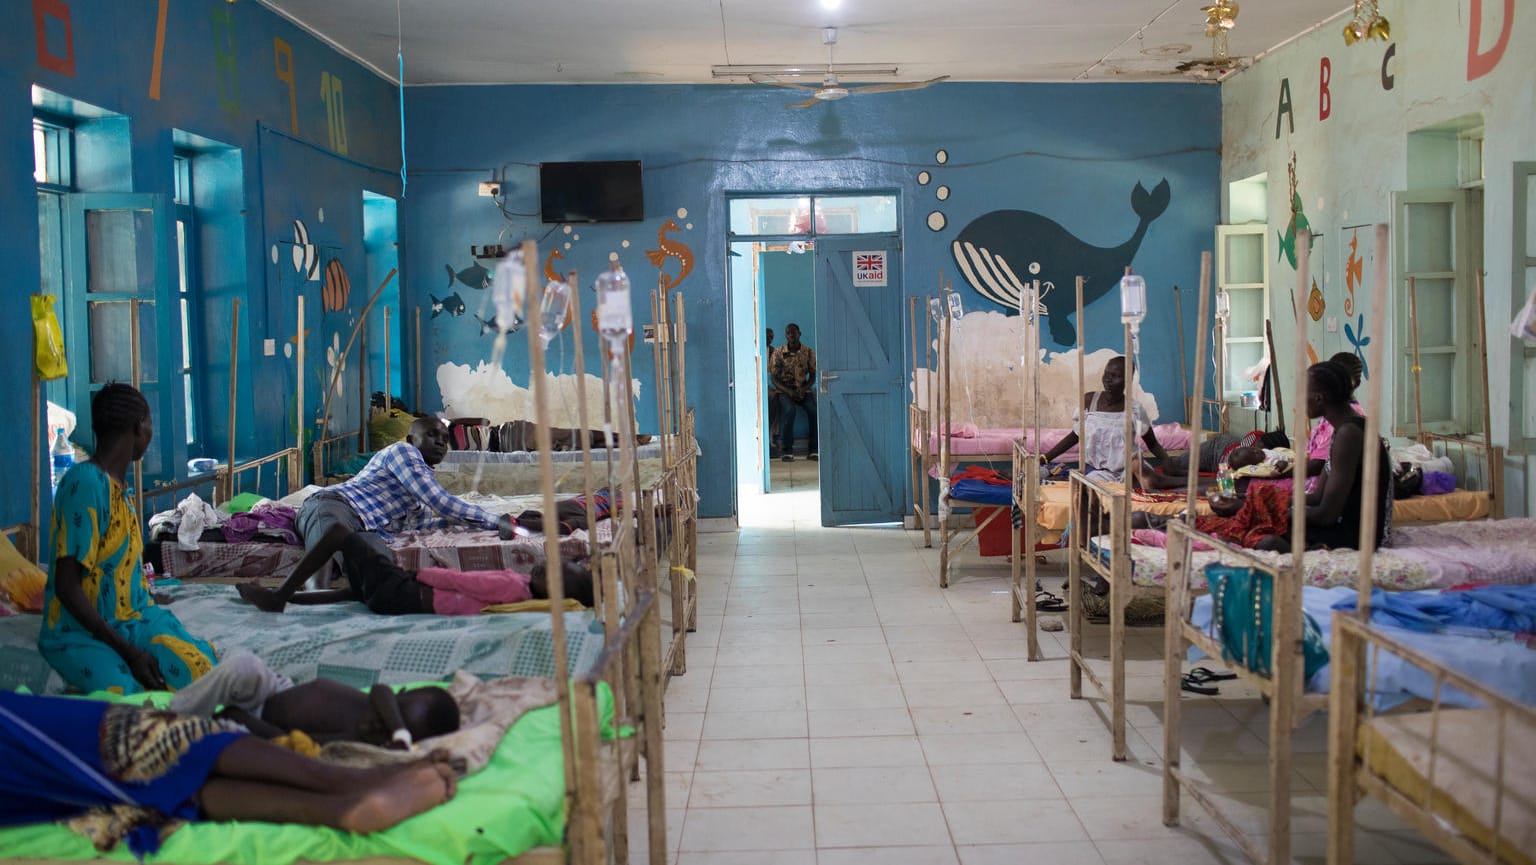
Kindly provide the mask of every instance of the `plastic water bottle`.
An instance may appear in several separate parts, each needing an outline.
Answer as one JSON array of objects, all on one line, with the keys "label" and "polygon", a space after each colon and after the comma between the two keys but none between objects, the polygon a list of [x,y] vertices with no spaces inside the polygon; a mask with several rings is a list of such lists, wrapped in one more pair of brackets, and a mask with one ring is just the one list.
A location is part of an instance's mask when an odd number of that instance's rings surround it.
[{"label": "plastic water bottle", "polygon": [[569,287],[564,281],[554,280],[546,284],[541,300],[540,308],[539,335],[541,340],[546,348],[562,328],[569,313]]},{"label": "plastic water bottle", "polygon": [[1235,494],[1235,480],[1231,469],[1229,465],[1222,463],[1218,470],[1217,483],[1219,491],[1224,494],[1231,495]]},{"label": "plastic water bottle", "polygon": [[51,460],[51,483],[55,488],[63,476],[74,463],[74,448],[66,436],[64,427],[58,427],[50,450]]}]

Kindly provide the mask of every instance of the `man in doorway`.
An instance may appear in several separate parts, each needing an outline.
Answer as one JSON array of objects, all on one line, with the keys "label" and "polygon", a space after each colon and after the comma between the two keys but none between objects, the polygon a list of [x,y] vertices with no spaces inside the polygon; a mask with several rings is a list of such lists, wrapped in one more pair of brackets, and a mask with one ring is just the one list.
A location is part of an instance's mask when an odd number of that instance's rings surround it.
[{"label": "man in doorway", "polygon": [[774,330],[769,327],[766,331],[765,347],[763,354],[765,361],[764,370],[767,374],[768,383],[767,402],[767,437],[769,444],[769,459],[779,456],[779,422],[781,414],[781,406],[778,389],[773,385],[772,364],[776,350],[773,344],[775,336]]},{"label": "man in doorway", "polygon": [[794,428],[797,409],[805,414],[808,422],[809,458],[814,461],[819,458],[818,451],[815,392],[816,366],[814,350],[800,342],[800,330],[797,324],[791,323],[785,327],[786,344],[776,351],[770,363],[771,375],[781,403],[780,428],[780,460],[787,462],[793,461]]}]

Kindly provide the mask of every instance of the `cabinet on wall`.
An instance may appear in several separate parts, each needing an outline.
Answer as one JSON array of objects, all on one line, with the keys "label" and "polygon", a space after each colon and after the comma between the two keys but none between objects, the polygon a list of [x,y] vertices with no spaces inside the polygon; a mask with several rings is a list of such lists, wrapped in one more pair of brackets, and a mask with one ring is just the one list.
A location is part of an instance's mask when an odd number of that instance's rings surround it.
[{"label": "cabinet on wall", "polygon": [[1267,224],[1259,223],[1244,225],[1217,225],[1216,230],[1216,289],[1226,293],[1230,303],[1230,315],[1222,335],[1222,396],[1235,403],[1242,392],[1258,388],[1243,378],[1243,373],[1261,360],[1265,353],[1265,324],[1269,308],[1269,266],[1270,256]]}]

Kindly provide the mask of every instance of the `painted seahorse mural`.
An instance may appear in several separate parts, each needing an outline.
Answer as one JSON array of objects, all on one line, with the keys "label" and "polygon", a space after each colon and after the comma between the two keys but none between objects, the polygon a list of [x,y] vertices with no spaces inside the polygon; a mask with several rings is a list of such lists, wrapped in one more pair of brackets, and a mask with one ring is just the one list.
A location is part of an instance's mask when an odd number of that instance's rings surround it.
[{"label": "painted seahorse mural", "polygon": [[681,228],[674,220],[669,218],[658,231],[658,249],[648,250],[644,253],[652,265],[663,268],[668,258],[676,259],[680,266],[676,277],[671,277],[663,270],[661,278],[661,286],[663,290],[669,290],[682,282],[689,274],[693,267],[693,254],[690,247],[667,238],[668,232],[681,232]]},{"label": "painted seahorse mural", "polygon": [[1061,347],[1076,344],[1076,330],[1070,318],[1075,312],[1076,299],[1073,287],[1076,276],[1085,276],[1084,304],[1090,304],[1111,291],[1137,253],[1150,224],[1166,211],[1172,195],[1166,178],[1149,193],[1138,181],[1131,193],[1131,208],[1139,220],[1130,238],[1119,246],[1106,248],[1089,245],[1051,219],[1031,211],[997,210],[980,216],[960,231],[952,245],[954,259],[970,285],[983,296],[1006,307],[1017,309],[1024,281],[1037,278],[1042,282],[1042,298],[1052,340]]},{"label": "painted seahorse mural", "polygon": [[544,261],[543,270],[543,275],[547,281],[562,281],[565,277],[554,269],[554,260],[565,258],[559,249],[552,249]]}]

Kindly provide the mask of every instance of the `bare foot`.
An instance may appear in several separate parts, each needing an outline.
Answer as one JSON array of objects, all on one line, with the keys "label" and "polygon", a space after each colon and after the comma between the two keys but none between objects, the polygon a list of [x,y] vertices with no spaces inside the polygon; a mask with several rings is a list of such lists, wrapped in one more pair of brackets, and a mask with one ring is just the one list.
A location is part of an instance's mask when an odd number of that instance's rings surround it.
[{"label": "bare foot", "polygon": [[279,613],[283,612],[286,606],[286,602],[280,598],[276,592],[265,588],[256,582],[237,584],[237,591],[242,599],[264,612]]},{"label": "bare foot", "polygon": [[365,833],[381,831],[445,802],[457,791],[452,771],[445,762],[429,759],[402,768],[388,781],[359,794],[340,816],[339,827],[347,831]]}]

